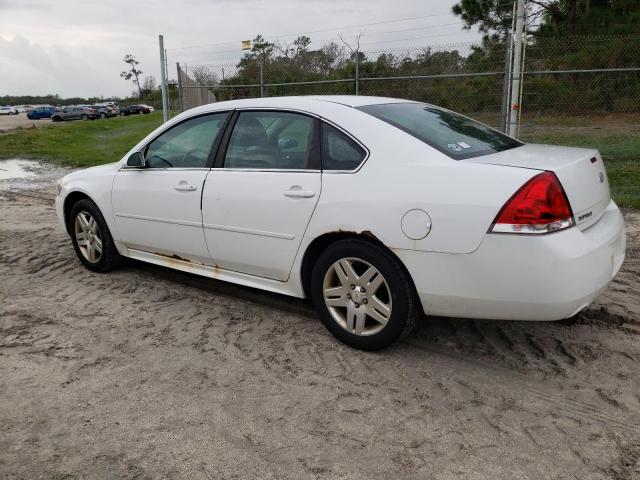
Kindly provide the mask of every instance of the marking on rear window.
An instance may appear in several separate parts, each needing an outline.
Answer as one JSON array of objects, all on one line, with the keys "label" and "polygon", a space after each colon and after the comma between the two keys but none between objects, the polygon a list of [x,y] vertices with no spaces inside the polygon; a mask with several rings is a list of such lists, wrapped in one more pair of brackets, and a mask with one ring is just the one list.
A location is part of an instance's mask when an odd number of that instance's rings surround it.
[{"label": "marking on rear window", "polygon": [[463,146],[462,148],[460,145],[453,143],[451,143],[447,145],[449,149],[453,150],[454,151],[459,152],[463,150]]}]

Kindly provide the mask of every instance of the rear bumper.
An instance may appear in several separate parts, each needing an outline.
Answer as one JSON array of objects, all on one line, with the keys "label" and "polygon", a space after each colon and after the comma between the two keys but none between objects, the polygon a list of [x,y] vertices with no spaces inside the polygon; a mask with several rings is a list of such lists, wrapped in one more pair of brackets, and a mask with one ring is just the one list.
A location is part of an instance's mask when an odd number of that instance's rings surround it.
[{"label": "rear bumper", "polygon": [[626,244],[623,216],[612,200],[601,218],[584,232],[575,227],[549,235],[533,237],[487,234],[478,249],[470,254],[447,254],[400,250],[395,251],[412,276],[426,314],[470,318],[525,320],[558,320],[570,317],[589,305],[617,274],[624,260]]}]

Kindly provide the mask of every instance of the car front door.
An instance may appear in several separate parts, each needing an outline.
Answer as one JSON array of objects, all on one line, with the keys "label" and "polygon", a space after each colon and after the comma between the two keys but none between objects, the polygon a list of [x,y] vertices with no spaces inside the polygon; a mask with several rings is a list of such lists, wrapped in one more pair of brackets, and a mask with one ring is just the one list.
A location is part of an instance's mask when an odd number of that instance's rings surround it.
[{"label": "car front door", "polygon": [[298,249],[320,195],[321,185],[321,174],[319,158],[317,119],[300,113],[269,110],[247,110],[236,113],[235,126],[220,150],[214,169],[208,174],[203,193],[203,223],[206,240],[214,265],[225,269],[283,281],[287,280]]},{"label": "car front door", "polygon": [[208,263],[210,256],[207,249],[202,226],[201,203],[202,188],[223,130],[230,113],[220,112],[195,117],[182,122],[163,132],[149,143],[143,150],[146,166],[142,168],[123,167],[115,176],[112,194],[112,201],[118,239],[130,248],[158,254],[176,257],[199,263]]}]

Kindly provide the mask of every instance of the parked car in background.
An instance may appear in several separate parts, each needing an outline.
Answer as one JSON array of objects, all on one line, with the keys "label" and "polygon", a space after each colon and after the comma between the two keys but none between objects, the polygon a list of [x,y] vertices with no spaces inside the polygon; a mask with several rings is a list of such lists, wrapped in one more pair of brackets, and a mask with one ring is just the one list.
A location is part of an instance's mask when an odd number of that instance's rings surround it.
[{"label": "parked car in background", "polygon": [[107,118],[112,117],[117,115],[117,113],[114,109],[109,106],[103,105],[94,105],[90,107],[93,108],[97,111],[100,118]]},{"label": "parked car in background", "polygon": [[94,119],[98,118],[98,112],[94,109],[89,107],[79,106],[65,107],[60,110],[53,113],[51,117],[52,121],[56,121],[75,120],[79,119],[84,120]]},{"label": "parked car in background", "polygon": [[144,105],[147,106],[149,108],[150,112],[154,112],[154,110],[155,110],[153,106],[148,105]]},{"label": "parked car in background", "polygon": [[4,107],[0,107],[0,115],[18,115],[18,111],[15,107],[11,106],[2,106]]},{"label": "parked car in background", "polygon": [[105,102],[103,103],[97,103],[93,106],[96,108],[103,107],[107,107],[114,111],[114,115],[120,115],[120,110],[119,106],[117,102]]},{"label": "parked car in background", "polygon": [[247,99],[208,104],[180,114],[144,138],[118,162],[68,174],[58,184],[56,211],[82,264],[100,273],[117,267],[123,256],[286,295],[311,298],[324,325],[345,344],[362,349],[381,349],[407,334],[422,315],[509,320],[557,320],[569,318],[586,308],[617,274],[625,257],[625,230],[623,216],[611,197],[603,158],[596,149],[526,144],[452,111],[415,101],[361,96],[319,96]]},{"label": "parked car in background", "polygon": [[60,110],[58,107],[46,106],[38,107],[29,111],[27,114],[27,118],[33,120],[41,119],[46,118],[50,118],[56,112]]},{"label": "parked car in background", "polygon": [[134,114],[147,114],[151,113],[151,111],[148,106],[144,105],[131,105],[129,106],[124,108],[120,110],[120,115],[125,116],[131,115]]}]

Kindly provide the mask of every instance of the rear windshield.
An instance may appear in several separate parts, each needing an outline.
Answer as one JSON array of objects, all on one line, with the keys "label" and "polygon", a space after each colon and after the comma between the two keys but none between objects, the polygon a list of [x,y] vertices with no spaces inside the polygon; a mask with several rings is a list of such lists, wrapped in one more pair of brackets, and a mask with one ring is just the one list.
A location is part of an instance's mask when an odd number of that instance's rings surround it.
[{"label": "rear windshield", "polygon": [[363,106],[358,109],[384,121],[406,132],[433,147],[452,158],[458,160],[489,154],[514,148],[523,145],[520,142],[478,122],[452,112],[429,105],[418,103],[391,103]]}]

